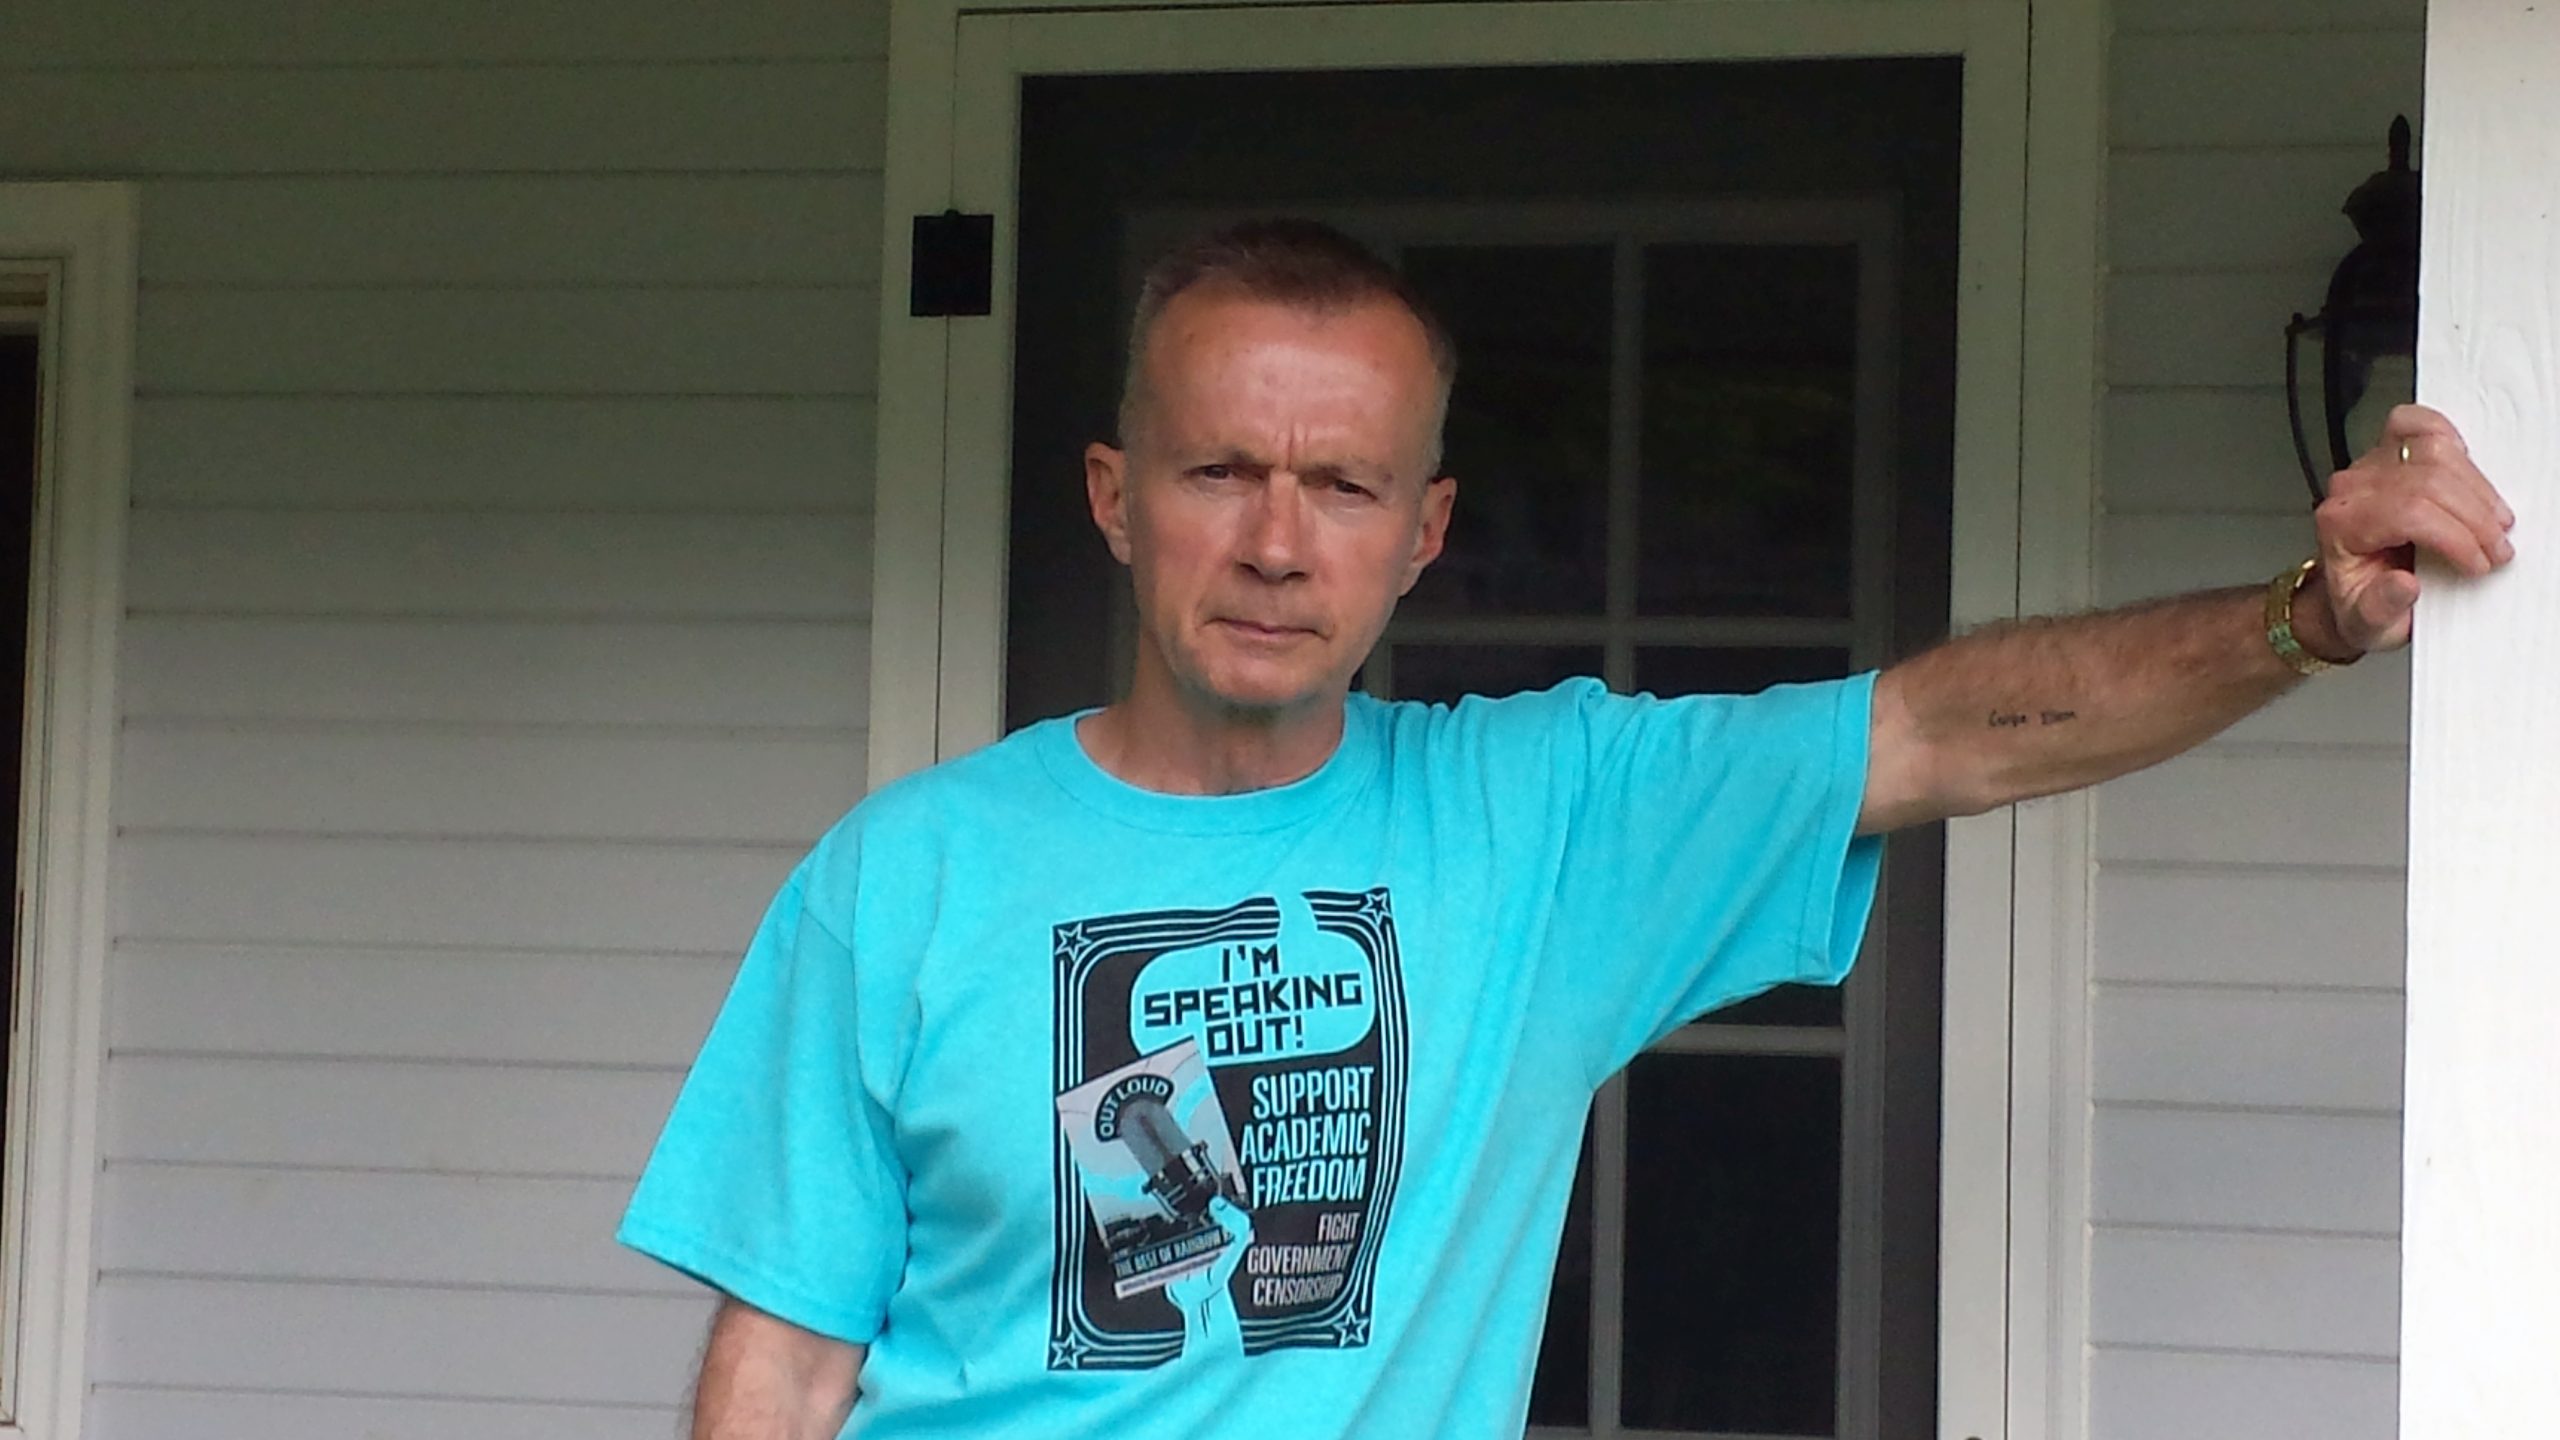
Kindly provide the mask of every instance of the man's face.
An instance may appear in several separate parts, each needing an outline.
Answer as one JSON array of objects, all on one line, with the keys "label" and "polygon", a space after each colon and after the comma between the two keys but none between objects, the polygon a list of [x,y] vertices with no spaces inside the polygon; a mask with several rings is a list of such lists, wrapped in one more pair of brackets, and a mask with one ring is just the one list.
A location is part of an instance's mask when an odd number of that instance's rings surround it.
[{"label": "man's face", "polygon": [[1338,700],[1380,636],[1396,603],[1442,549],[1455,481],[1431,477],[1441,398],[1423,329],[1402,307],[1384,302],[1313,314],[1223,292],[1196,290],[1177,295],[1160,313],[1144,357],[1145,392],[1125,452],[1097,444],[1087,450],[1088,492],[1094,518],[1118,558],[1131,567],[1139,620],[1141,683],[1152,665],[1183,694],[1226,711],[1275,716]]}]

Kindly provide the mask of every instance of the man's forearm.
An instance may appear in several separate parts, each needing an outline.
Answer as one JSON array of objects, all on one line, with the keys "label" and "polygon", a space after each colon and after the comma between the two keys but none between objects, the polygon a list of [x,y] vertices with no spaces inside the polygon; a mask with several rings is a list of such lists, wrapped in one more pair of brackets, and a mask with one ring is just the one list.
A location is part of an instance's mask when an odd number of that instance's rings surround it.
[{"label": "man's forearm", "polygon": [[[2105,780],[2165,759],[2208,738],[2288,690],[2298,677],[2270,648],[2264,626],[2263,589],[2254,587],[2198,593],[2079,617],[2002,623],[1959,637],[1891,669],[1878,681],[1877,727],[1901,727],[1906,744],[1878,748],[1934,767],[1939,772],[1885,788],[1888,794],[1916,797],[1898,812],[1862,816],[1862,830],[1879,831],[1948,814],[1968,814]],[[2346,659],[2324,606],[2308,591],[2296,611],[2297,632],[2311,653]]]},{"label": "man's forearm", "polygon": [[690,1440],[834,1440],[849,1413],[865,1350],[807,1332],[736,1301],[727,1301],[714,1319],[696,1391]]}]

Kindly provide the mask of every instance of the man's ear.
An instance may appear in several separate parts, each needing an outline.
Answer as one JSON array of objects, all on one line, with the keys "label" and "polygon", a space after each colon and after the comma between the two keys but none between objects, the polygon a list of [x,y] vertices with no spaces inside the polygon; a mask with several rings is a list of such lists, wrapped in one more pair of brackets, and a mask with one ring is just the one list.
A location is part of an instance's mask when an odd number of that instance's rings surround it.
[{"label": "man's ear", "polygon": [[1442,553],[1453,510],[1458,481],[1452,476],[1443,474],[1427,482],[1421,519],[1414,549],[1409,559],[1398,595],[1407,595],[1427,568]]},{"label": "man's ear", "polygon": [[1085,473],[1091,517],[1116,559],[1125,566],[1131,559],[1128,518],[1127,456],[1123,451],[1099,442],[1090,444],[1085,453]]}]

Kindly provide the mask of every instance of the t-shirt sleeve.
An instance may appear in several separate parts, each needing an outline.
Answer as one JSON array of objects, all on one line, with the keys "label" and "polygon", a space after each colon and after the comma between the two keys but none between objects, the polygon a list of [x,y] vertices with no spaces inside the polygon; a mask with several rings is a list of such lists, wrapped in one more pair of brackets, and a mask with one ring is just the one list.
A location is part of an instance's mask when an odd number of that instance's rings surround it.
[{"label": "t-shirt sleeve", "polygon": [[1859,947],[1878,879],[1881,840],[1853,836],[1865,789],[1873,673],[1840,681],[1778,687],[1752,696],[1622,697],[1589,685],[1574,693],[1584,765],[1561,863],[1549,961],[1562,1002],[1579,1012],[1595,1083],[1690,1019],[1786,983],[1837,984],[1848,972]]},{"label": "t-shirt sleeve", "polygon": [[906,1258],[906,1177],[895,1147],[882,1074],[897,1049],[899,1016],[865,1014],[852,949],[807,904],[802,875],[795,875],[774,901],[748,948],[735,982],[682,1089],[618,1230],[619,1241],[805,1330],[862,1345],[876,1338]]}]

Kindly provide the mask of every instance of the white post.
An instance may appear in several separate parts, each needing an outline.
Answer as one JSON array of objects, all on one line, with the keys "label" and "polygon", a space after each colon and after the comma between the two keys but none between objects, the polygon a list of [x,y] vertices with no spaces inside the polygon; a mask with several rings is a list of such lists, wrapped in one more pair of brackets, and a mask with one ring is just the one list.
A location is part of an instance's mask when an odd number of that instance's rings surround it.
[{"label": "white post", "polygon": [[2501,1440],[2560,1435],[2560,4],[2550,0],[2431,0],[2427,28],[2420,397],[2462,426],[2477,462],[2517,510],[2517,562],[2496,579],[2475,585],[2428,573],[2415,666],[2412,743],[2401,1421],[2404,1440]]}]

